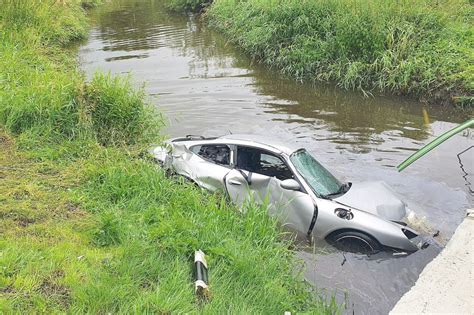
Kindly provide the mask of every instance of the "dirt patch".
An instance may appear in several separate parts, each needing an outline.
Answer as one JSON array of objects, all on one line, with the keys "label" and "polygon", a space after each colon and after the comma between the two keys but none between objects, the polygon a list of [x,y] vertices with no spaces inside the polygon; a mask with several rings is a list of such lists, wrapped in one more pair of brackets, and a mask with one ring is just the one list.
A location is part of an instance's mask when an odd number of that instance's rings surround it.
[{"label": "dirt patch", "polygon": [[31,193],[28,190],[24,189],[17,189],[11,193],[11,197],[16,200],[25,200],[30,198],[31,197]]},{"label": "dirt patch", "polygon": [[15,222],[16,220],[21,227],[26,227],[30,225],[31,224],[35,223],[36,220],[35,220],[31,218],[24,217],[20,217],[15,220]]},{"label": "dirt patch", "polygon": [[[21,213],[17,213],[12,210],[6,210],[8,211],[0,212],[0,220],[5,220],[9,219],[16,223],[18,226],[22,227],[26,227],[37,222],[37,219],[33,217],[29,217],[28,215]],[[1,204],[1,199],[0,202]]]},{"label": "dirt patch", "polygon": [[64,206],[67,211],[71,212],[75,212],[81,209],[79,203],[68,201],[67,201]]},{"label": "dirt patch", "polygon": [[0,134],[0,146],[9,146],[11,143],[11,141],[9,137],[4,134]]},{"label": "dirt patch", "polygon": [[140,288],[146,291],[153,290],[154,286],[154,282],[153,284],[152,282],[148,280],[145,280],[140,283]]},{"label": "dirt patch", "polygon": [[56,303],[60,304],[64,307],[68,307],[71,303],[71,293],[69,288],[64,285],[58,283],[58,280],[64,278],[64,271],[60,270],[55,270],[54,272],[45,279],[44,279],[39,288],[39,292],[47,297]]},{"label": "dirt patch", "polygon": [[16,291],[13,287],[12,285],[8,285],[4,287],[1,287],[0,289],[0,293],[3,294],[14,294]]},{"label": "dirt patch", "polygon": [[57,208],[58,209],[57,213],[59,213],[54,217],[60,217],[64,219],[78,219],[87,216],[87,212],[82,209],[80,203],[72,201],[67,201]]}]

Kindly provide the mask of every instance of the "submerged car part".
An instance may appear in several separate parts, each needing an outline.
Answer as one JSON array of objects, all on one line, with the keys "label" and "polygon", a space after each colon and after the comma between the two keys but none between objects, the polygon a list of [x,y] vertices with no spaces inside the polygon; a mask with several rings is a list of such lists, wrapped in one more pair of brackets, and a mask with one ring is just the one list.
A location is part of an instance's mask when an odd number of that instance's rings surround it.
[{"label": "submerged car part", "polygon": [[368,235],[361,232],[353,231],[343,231],[329,236],[327,239],[329,243],[340,250],[354,253],[369,254],[373,254],[378,252],[382,250],[382,246],[373,238]]}]

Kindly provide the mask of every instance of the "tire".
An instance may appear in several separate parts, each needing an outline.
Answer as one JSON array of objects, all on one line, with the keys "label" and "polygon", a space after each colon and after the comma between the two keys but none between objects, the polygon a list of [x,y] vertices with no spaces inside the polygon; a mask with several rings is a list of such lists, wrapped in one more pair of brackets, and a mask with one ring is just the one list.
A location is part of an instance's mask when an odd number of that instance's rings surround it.
[{"label": "tire", "polygon": [[338,249],[347,252],[363,254],[373,254],[379,252],[382,248],[382,247],[377,240],[370,236],[361,232],[353,231],[344,231],[332,235],[327,239],[329,243]]}]

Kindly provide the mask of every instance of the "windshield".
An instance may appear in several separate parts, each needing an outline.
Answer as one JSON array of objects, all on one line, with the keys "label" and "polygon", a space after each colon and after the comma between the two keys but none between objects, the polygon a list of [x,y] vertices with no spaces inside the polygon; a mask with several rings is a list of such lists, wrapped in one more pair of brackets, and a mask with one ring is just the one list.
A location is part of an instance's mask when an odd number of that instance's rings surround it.
[{"label": "windshield", "polygon": [[290,156],[291,161],[301,176],[303,176],[306,181],[311,187],[314,192],[323,197],[325,197],[342,194],[347,192],[346,185],[344,185],[337,179],[305,150],[303,149],[297,151]]}]

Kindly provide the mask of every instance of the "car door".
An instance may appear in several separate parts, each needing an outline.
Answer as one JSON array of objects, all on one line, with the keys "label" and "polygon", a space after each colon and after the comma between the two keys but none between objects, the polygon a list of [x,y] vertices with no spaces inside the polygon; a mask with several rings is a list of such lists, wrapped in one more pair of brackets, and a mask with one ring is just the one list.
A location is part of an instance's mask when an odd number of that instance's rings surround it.
[{"label": "car door", "polygon": [[263,203],[266,197],[271,177],[256,173],[251,172],[237,168],[232,170],[226,175],[224,179],[227,191],[232,201],[241,208],[247,201],[254,201],[257,203]]},{"label": "car door", "polygon": [[317,217],[317,209],[311,197],[305,192],[285,189],[281,187],[281,181],[275,178],[273,178],[268,187],[270,204],[269,211],[270,215],[276,216],[281,224],[285,227],[307,234],[311,233],[315,225]]},{"label": "car door", "polygon": [[197,183],[200,186],[211,191],[221,190],[225,189],[223,180],[225,176],[231,169],[231,163],[232,151],[228,145],[222,144],[203,144],[201,145],[197,145],[190,147],[191,155],[190,153],[189,159],[186,163],[186,170],[187,176]]},{"label": "car door", "polygon": [[285,189],[281,187],[282,181],[288,179],[296,179],[282,158],[271,152],[256,148],[241,146],[237,146],[237,150],[235,168],[226,175],[225,180],[226,188],[231,198],[237,205],[242,206],[246,201],[251,200],[260,203],[267,201],[269,205],[268,209],[270,214],[276,216],[282,225],[307,234],[315,213],[315,208],[311,197],[305,192]]}]

